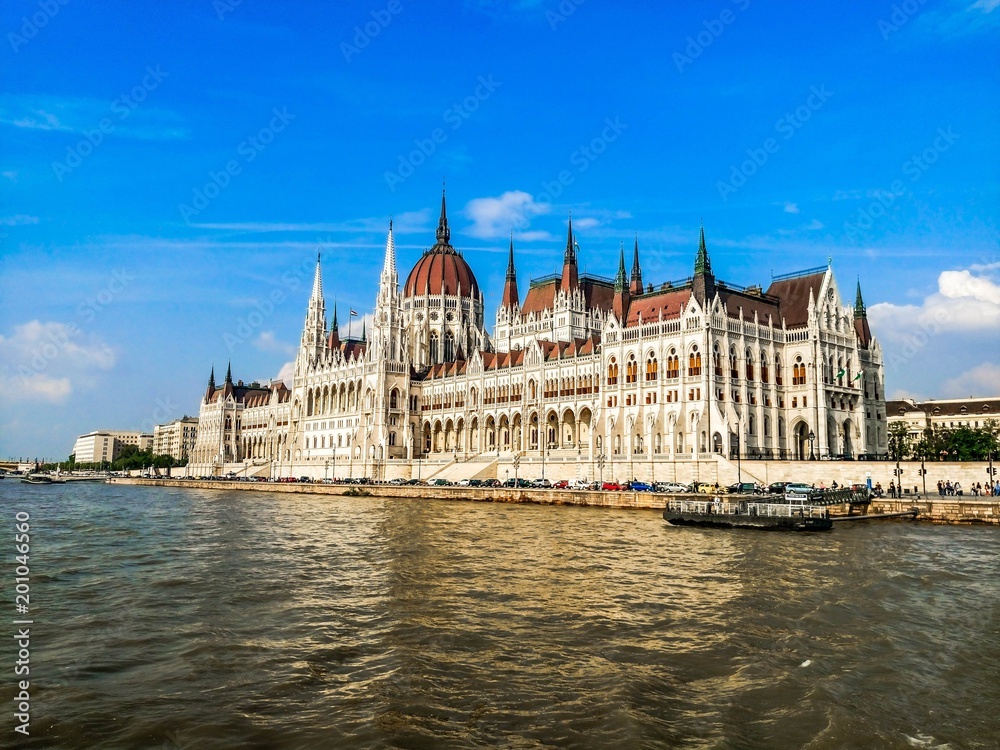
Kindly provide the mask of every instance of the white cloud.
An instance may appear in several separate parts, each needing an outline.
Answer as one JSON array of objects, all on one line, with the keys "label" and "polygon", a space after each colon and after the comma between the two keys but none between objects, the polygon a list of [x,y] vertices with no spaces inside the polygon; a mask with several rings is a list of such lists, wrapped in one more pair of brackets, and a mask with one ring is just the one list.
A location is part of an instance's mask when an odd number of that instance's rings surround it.
[{"label": "white cloud", "polygon": [[7,179],[13,182],[16,182],[18,173],[15,171],[9,170],[11,171],[4,171],[0,174]]},{"label": "white cloud", "polygon": [[976,366],[958,376],[945,381],[942,388],[945,396],[957,398],[968,397],[986,397],[1000,395],[1000,364],[986,362]]},{"label": "white cloud", "polygon": [[598,227],[602,224],[599,219],[591,217],[585,217],[574,220],[574,228],[584,230]]},{"label": "white cloud", "polygon": [[512,229],[522,229],[528,227],[533,217],[549,212],[549,204],[535,202],[529,193],[522,191],[508,191],[497,197],[478,198],[469,201],[465,208],[465,213],[474,223],[469,232],[472,236],[485,239],[507,236]]},{"label": "white cloud", "polygon": [[17,215],[0,218],[0,225],[7,226],[18,226],[35,224],[39,224],[39,217],[19,214]]},{"label": "white cloud", "polygon": [[977,0],[968,8],[971,10],[976,9],[981,10],[986,13],[990,13],[991,12],[1000,6],[1000,0]]},{"label": "white cloud", "polygon": [[994,332],[1000,330],[1000,287],[992,280],[982,276],[975,276],[969,270],[941,272],[938,279],[938,292],[927,296],[920,305],[897,305],[890,303],[878,303],[867,308],[875,336],[892,340],[904,340],[917,335],[925,338],[943,332],[974,332],[979,331]]},{"label": "white cloud", "polygon": [[295,367],[294,361],[291,361],[284,364],[275,378],[275,380],[283,381],[290,389],[292,387]]},{"label": "white cloud", "polygon": [[800,210],[796,203],[789,202],[784,202],[784,212],[792,214],[799,214]]},{"label": "white cloud", "polygon": [[13,334],[9,336],[0,335],[0,394],[4,398],[19,401],[46,401],[60,404],[78,387],[87,388],[97,385],[96,372],[110,370],[116,362],[116,354],[110,346],[95,336],[82,333],[78,327],[56,322],[42,322],[34,320],[14,328]]},{"label": "white cloud", "polygon": [[253,345],[261,351],[288,354],[293,354],[295,351],[295,347],[282,341],[277,340],[273,331],[262,331],[253,342]]}]

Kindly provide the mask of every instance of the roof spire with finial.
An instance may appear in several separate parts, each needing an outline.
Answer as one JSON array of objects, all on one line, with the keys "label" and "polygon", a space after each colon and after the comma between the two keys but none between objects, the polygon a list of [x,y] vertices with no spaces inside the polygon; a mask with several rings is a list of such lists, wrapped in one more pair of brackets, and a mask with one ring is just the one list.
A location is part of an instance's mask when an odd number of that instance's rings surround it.
[{"label": "roof spire with finial", "polygon": [[566,248],[564,252],[564,263],[560,286],[561,290],[568,293],[579,287],[579,279],[577,257],[575,249],[575,241],[572,228],[572,215],[570,211],[568,226]]},{"label": "roof spire with finial", "polygon": [[393,229],[393,222],[391,216],[390,218],[386,246],[384,264],[382,275],[382,281],[391,284],[394,290],[397,281],[396,260],[394,244]]},{"label": "roof spire with finial", "polygon": [[619,267],[615,282],[615,291],[612,306],[612,311],[619,321],[624,325],[627,315],[630,302],[630,290],[627,282],[626,271],[624,256],[624,243],[621,241],[620,250]]},{"label": "roof spire with finial", "polygon": [[854,313],[855,319],[866,318],[866,307],[863,301],[860,283],[860,278],[858,277],[856,293],[856,300]]},{"label": "roof spire with finial", "polygon": [[615,284],[615,293],[623,291],[626,287],[626,267],[624,257],[624,246],[622,241],[620,248],[620,256],[618,272],[617,272]]},{"label": "roof spire with finial", "polygon": [[517,288],[512,231],[510,237],[509,256],[504,289],[500,304],[501,308],[517,308],[519,305],[519,297]]},{"label": "roof spire with finial", "polygon": [[643,293],[643,287],[639,257],[638,239],[636,232],[634,248],[634,254],[630,280],[630,292],[635,295],[639,295]]},{"label": "roof spire with finial", "polygon": [[696,275],[698,274],[711,273],[711,266],[706,244],[705,240],[704,227],[703,222],[700,229],[699,246],[694,271]]},{"label": "roof spire with finial", "polygon": [[211,371],[208,385],[210,389],[214,389],[216,384],[215,385],[214,367],[214,363],[211,369]]}]

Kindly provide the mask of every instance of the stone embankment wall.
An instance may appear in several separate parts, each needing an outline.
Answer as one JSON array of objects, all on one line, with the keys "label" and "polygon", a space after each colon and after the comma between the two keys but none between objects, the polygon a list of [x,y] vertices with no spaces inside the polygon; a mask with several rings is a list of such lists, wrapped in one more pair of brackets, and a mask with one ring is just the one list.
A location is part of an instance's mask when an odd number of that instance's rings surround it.
[{"label": "stone embankment wall", "polygon": [[[667,495],[659,493],[489,488],[325,484],[270,482],[247,482],[157,479],[117,478],[108,481],[113,483],[215,490],[239,490],[273,492],[289,494],[314,494],[344,496],[358,495],[387,498],[454,500],[481,502],[522,503],[630,509],[663,510],[668,499],[705,499],[705,495]],[[1000,524],[1000,498],[939,498],[934,495],[923,499],[877,500],[872,503],[869,513],[901,512],[916,507],[920,510],[919,519],[939,523],[977,523]],[[845,508],[831,508],[832,513],[847,513]]]}]

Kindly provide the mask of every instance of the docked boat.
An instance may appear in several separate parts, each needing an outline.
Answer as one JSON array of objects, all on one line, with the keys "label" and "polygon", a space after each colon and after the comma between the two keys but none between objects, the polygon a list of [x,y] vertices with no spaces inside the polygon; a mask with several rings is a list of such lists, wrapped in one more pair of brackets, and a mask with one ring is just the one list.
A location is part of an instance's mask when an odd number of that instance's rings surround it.
[{"label": "docked boat", "polygon": [[827,505],[815,505],[803,500],[788,499],[776,496],[749,499],[709,498],[702,500],[677,499],[668,500],[663,516],[671,525],[723,528],[741,528],[767,530],[805,531],[824,531],[832,529],[833,525]]},{"label": "docked boat", "polygon": [[56,483],[56,481],[52,476],[43,474],[29,474],[21,479],[21,483],[36,484],[44,484],[46,485]]}]

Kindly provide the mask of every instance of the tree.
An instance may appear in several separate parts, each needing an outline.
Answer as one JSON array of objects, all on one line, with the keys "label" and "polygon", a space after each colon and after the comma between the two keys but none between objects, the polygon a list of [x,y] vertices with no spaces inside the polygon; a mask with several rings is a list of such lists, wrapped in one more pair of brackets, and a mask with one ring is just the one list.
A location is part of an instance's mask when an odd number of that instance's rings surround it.
[{"label": "tree", "polygon": [[891,459],[899,461],[904,458],[909,452],[909,446],[908,425],[902,422],[894,422],[888,426],[888,449]]}]

